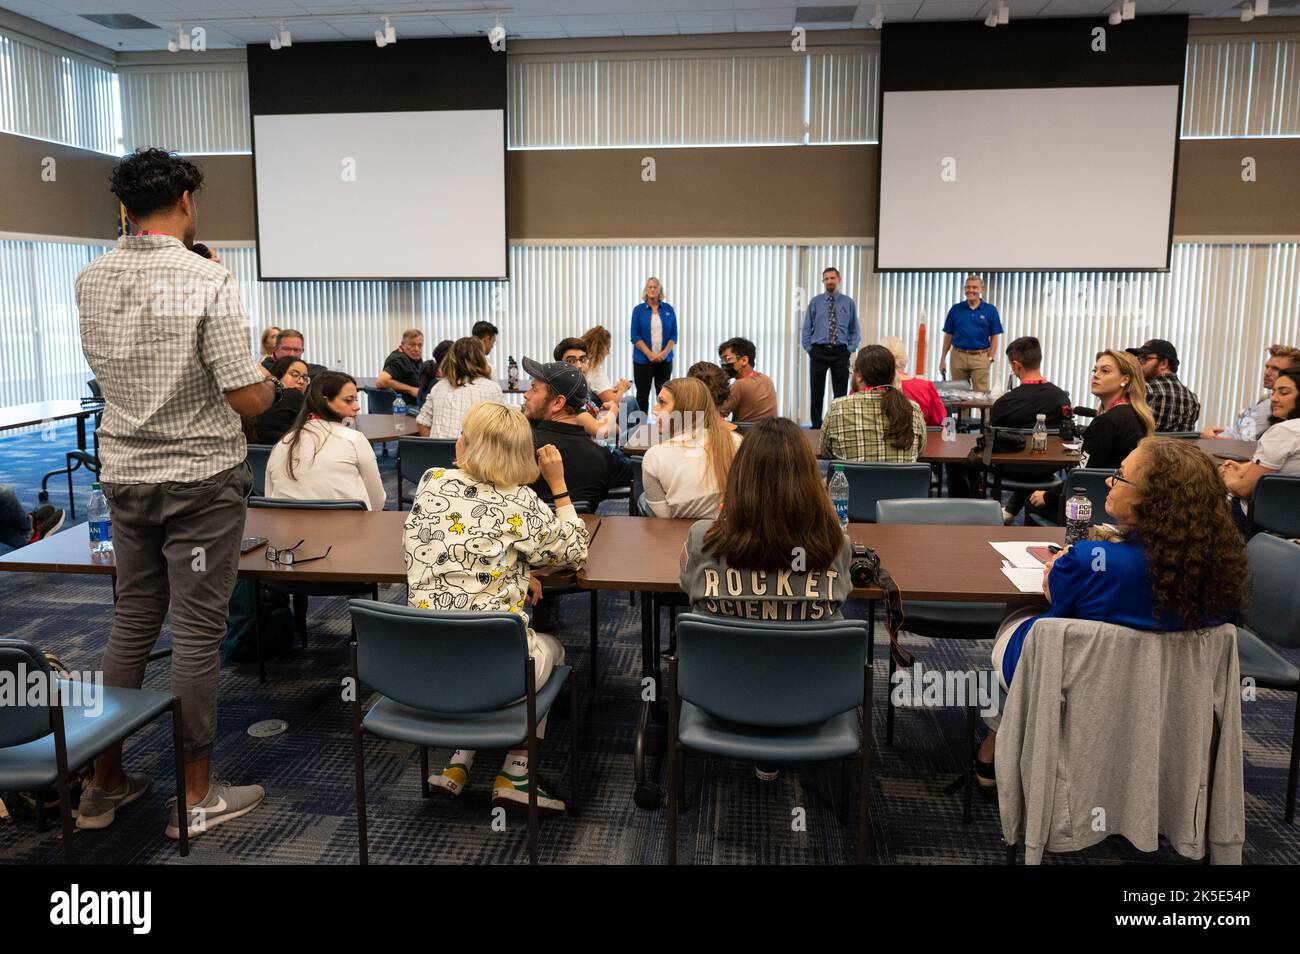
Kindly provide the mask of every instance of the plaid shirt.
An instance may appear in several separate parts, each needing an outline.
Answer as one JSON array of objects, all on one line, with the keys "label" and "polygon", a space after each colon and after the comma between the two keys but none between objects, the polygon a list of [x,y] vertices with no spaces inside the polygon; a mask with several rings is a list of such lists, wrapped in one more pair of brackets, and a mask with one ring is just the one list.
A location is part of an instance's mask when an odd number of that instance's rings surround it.
[{"label": "plaid shirt", "polygon": [[461,435],[461,423],[464,416],[473,405],[486,402],[505,403],[500,386],[490,378],[478,378],[457,388],[453,387],[447,378],[439,379],[430,391],[416,419],[418,425],[428,427],[430,438],[455,439]]},{"label": "plaid shirt", "polygon": [[913,442],[901,450],[885,440],[885,422],[881,406],[882,391],[869,391],[833,400],[828,410],[821,431],[820,456],[840,460],[871,462],[915,462],[924,451],[926,440],[926,427],[923,413],[915,402],[909,402],[912,413]]},{"label": "plaid shirt", "polygon": [[1154,414],[1157,431],[1194,431],[1201,410],[1200,403],[1195,394],[1179,381],[1173,373],[1153,378],[1147,382],[1147,400]]},{"label": "plaid shirt", "polygon": [[225,392],[261,382],[265,378],[251,354],[248,326],[234,279],[223,267],[189,251],[180,240],[168,235],[123,236],[116,249],[99,257],[81,272],[75,284],[83,351],[104,395],[106,407],[99,431],[103,482],[128,484],[199,481],[238,465],[247,455],[240,420],[225,398]]}]

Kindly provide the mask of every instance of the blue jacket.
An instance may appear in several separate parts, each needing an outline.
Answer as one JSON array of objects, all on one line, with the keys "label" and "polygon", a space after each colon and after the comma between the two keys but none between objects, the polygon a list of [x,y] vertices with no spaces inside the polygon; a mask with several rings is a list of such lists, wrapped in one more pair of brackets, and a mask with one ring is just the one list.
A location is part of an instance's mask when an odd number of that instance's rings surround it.
[{"label": "blue jacket", "polygon": [[[638,341],[645,343],[648,348],[652,348],[651,335],[652,312],[648,304],[643,301],[633,309],[631,324],[631,341],[633,345],[633,359],[635,364],[650,364],[649,359],[635,346]],[[661,301],[659,308],[659,315],[663,328],[663,345],[665,346],[671,341],[676,342],[678,338],[676,315],[671,305]],[[669,355],[667,360],[671,362],[676,352],[675,347]]]}]

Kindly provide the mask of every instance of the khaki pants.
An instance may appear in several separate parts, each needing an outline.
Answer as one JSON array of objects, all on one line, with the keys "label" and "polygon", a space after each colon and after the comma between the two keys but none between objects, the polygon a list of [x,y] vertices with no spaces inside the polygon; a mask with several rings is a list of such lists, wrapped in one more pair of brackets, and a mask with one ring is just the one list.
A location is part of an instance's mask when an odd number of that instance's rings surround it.
[{"label": "khaki pants", "polygon": [[986,392],[989,388],[989,370],[993,360],[983,351],[974,353],[952,349],[951,380],[970,380],[972,390]]}]

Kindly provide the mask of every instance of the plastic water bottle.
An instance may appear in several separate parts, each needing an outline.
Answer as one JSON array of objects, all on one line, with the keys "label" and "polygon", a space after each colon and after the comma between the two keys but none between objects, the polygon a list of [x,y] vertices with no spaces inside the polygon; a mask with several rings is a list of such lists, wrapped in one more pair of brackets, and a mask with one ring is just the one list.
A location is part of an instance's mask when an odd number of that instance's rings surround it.
[{"label": "plastic water bottle", "polygon": [[942,424],[942,440],[945,442],[955,442],[957,434],[956,421],[952,415],[947,415]]},{"label": "plastic water bottle", "polygon": [[406,404],[400,395],[395,398],[393,403],[392,410],[394,417],[394,428],[397,433],[404,433],[406,426]]},{"label": "plastic water bottle", "polygon": [[1256,430],[1256,422],[1252,407],[1248,407],[1242,413],[1237,423],[1236,432],[1240,435],[1240,439],[1244,441],[1253,441],[1257,439]]},{"label": "plastic water bottle", "polygon": [[99,483],[93,483],[89,505],[89,529],[91,552],[97,554],[111,553],[113,550],[111,512]]},{"label": "plastic water bottle", "polygon": [[519,382],[519,367],[513,356],[508,356],[507,377],[510,390],[516,390]]},{"label": "plastic water bottle", "polygon": [[1047,431],[1045,414],[1039,412],[1036,416],[1035,424],[1032,435],[1031,448],[1031,453],[1045,453],[1047,444]]},{"label": "plastic water bottle", "polygon": [[1076,487],[1072,489],[1072,496],[1066,501],[1066,530],[1065,534],[1066,544],[1069,545],[1086,538],[1092,515],[1092,503],[1084,488]]},{"label": "plastic water bottle", "polygon": [[834,465],[834,470],[828,485],[829,496],[838,516],[842,530],[847,530],[849,525],[849,484],[841,465]]}]

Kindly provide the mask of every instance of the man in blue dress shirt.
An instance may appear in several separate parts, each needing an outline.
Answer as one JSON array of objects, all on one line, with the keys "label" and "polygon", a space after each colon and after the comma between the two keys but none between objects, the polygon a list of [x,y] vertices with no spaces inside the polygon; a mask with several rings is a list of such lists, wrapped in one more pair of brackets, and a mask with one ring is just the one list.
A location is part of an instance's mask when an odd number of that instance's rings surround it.
[{"label": "man in blue dress shirt", "polygon": [[965,301],[954,305],[948,312],[943,329],[944,341],[939,368],[942,374],[947,368],[947,358],[950,350],[954,352],[951,380],[970,380],[972,390],[985,391],[989,390],[989,370],[995,355],[998,337],[1003,331],[997,309],[982,299],[984,284],[978,276],[969,275],[964,285]]},{"label": "man in blue dress shirt", "polygon": [[825,379],[828,370],[831,376],[832,399],[846,395],[848,385],[850,358],[860,344],[860,330],[855,302],[837,291],[841,275],[835,267],[827,267],[822,274],[825,291],[810,302],[802,328],[801,345],[811,358],[811,416],[813,428],[820,428],[822,423]]}]

